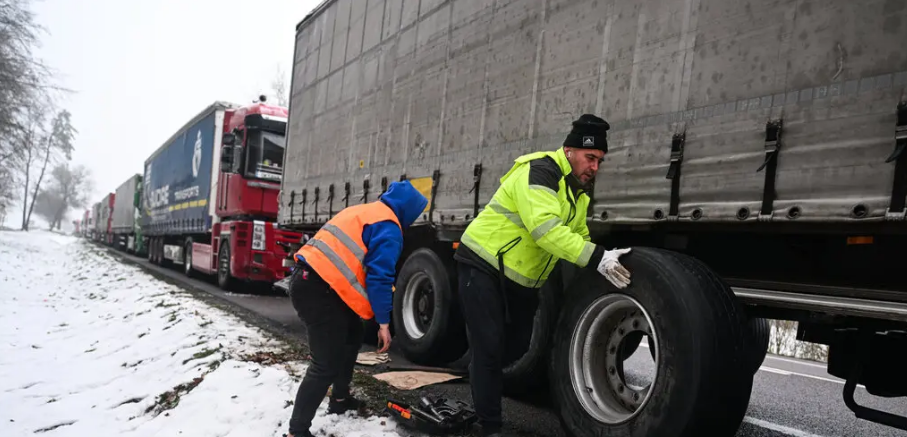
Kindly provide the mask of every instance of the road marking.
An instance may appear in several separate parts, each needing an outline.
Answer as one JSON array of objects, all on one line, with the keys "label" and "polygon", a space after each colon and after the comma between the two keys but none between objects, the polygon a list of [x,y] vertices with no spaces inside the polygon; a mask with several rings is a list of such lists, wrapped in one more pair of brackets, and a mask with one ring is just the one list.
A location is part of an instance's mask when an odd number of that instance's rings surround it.
[{"label": "road marking", "polygon": [[[763,366],[758,370],[782,375],[787,376],[793,375],[822,381],[835,383],[843,386],[846,382],[842,380],[829,378],[801,373],[784,370]],[[865,385],[859,384],[856,387],[865,389]]]},{"label": "road marking", "polygon": [[828,366],[824,365],[805,361],[801,360],[797,360],[783,357],[776,355],[769,355],[765,358],[776,360],[788,362],[794,364],[802,365],[824,369]]},{"label": "road marking", "polygon": [[750,417],[751,416],[746,416],[743,421],[750,424],[777,432],[790,436],[797,437],[822,437],[822,436],[797,429]]}]

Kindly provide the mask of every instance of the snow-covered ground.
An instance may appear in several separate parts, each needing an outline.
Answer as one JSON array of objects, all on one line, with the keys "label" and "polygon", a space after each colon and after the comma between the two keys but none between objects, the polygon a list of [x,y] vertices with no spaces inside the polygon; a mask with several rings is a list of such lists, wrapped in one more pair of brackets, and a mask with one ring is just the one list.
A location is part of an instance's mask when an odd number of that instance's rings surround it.
[{"label": "snow-covered ground", "polygon": [[[207,305],[132,266],[125,265],[90,244],[75,238],[42,231],[23,232],[0,232],[0,436],[48,435],[55,436],[280,436],[285,434],[300,376],[306,371],[304,361],[264,365],[243,358],[261,351],[280,351],[282,344],[233,315]],[[312,431],[323,436],[398,436],[395,422],[388,418],[360,418],[351,413],[341,416],[325,414],[326,401],[318,411]]]}]

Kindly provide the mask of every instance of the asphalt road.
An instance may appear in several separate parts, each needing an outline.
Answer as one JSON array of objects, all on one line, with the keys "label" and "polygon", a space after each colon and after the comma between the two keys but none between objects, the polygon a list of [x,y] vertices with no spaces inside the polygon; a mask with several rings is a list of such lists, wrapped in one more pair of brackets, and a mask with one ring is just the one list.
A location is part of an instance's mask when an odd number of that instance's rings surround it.
[{"label": "asphalt road", "polygon": [[[844,381],[828,374],[823,364],[783,357],[769,355],[755,377],[753,390],[747,415],[736,437],[823,437],[842,436],[907,437],[907,432],[858,419],[844,404],[842,397]],[[168,269],[152,265],[145,260],[108,249],[112,252],[182,285],[204,291],[249,311],[272,325],[305,341],[305,330],[286,296],[260,290],[253,294],[225,292],[219,289],[211,278],[187,279],[179,270],[180,266]],[[503,405],[505,418],[511,432],[520,436],[564,436],[557,417],[548,407],[545,399],[516,399],[506,398]],[[871,397],[863,388],[858,386],[855,397],[858,403],[902,415],[907,415],[907,402],[899,398],[889,399]],[[644,379],[653,373],[653,363],[643,341],[641,347],[628,361],[627,372]],[[471,401],[468,385],[462,381],[426,387],[426,392]],[[390,369],[414,366],[392,349]],[[372,346],[364,345],[363,350],[375,350]]]}]

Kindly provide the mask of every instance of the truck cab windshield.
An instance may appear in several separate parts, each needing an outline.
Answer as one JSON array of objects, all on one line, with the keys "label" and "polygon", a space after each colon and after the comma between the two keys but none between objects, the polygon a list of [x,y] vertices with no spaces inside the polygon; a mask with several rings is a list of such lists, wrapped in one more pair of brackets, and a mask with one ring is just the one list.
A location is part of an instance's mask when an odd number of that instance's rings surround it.
[{"label": "truck cab windshield", "polygon": [[277,181],[281,181],[283,157],[285,144],[285,137],[280,135],[265,131],[256,130],[248,132],[247,148],[248,152],[246,162],[245,177],[250,178]]}]

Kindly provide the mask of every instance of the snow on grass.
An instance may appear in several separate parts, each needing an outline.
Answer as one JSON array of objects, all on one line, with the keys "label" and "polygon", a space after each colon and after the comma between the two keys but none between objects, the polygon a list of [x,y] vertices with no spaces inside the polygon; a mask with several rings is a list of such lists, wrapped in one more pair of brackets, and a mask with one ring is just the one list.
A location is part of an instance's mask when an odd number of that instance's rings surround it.
[{"label": "snow on grass", "polygon": [[[179,288],[157,280],[136,267],[123,264],[99,248],[76,238],[41,231],[0,233],[0,436],[48,435],[57,436],[282,436],[286,431],[300,375],[304,375],[306,363],[298,361],[264,365],[246,357],[257,353],[282,350],[283,344],[232,315],[194,299]],[[352,412],[342,416],[325,414],[326,402],[320,408],[311,430],[317,435],[398,437],[394,421],[384,418],[358,418]]]}]

